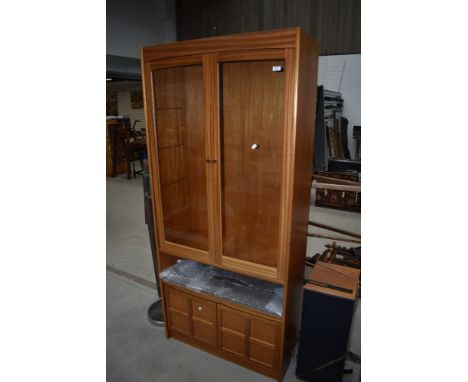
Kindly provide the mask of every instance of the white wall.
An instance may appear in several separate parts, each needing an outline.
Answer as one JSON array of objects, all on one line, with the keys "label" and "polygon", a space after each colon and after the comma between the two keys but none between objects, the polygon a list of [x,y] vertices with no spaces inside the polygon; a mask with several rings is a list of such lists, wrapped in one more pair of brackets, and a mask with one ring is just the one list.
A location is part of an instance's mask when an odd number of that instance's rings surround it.
[{"label": "white wall", "polygon": [[175,0],[154,0],[150,1],[146,0],[107,0],[106,35],[106,54],[128,57],[140,58],[140,47],[176,41],[175,6]]},{"label": "white wall", "polygon": [[350,152],[352,157],[354,156],[355,142],[352,138],[352,130],[354,125],[361,125],[361,54],[354,54],[350,55],[319,56],[318,85],[323,85],[325,89],[335,91],[341,91],[344,102],[343,111],[343,116],[348,119],[348,139]]},{"label": "white wall", "polygon": [[118,114],[124,116],[129,116],[131,121],[131,125],[132,127],[135,120],[140,120],[135,127],[137,130],[141,129],[145,127],[145,123],[144,108],[134,109],[131,107],[131,103],[130,92],[134,90],[142,90],[142,85],[138,82],[131,82],[124,81],[120,82],[116,82],[115,84],[111,82],[107,84],[107,91],[116,91],[117,93]]}]

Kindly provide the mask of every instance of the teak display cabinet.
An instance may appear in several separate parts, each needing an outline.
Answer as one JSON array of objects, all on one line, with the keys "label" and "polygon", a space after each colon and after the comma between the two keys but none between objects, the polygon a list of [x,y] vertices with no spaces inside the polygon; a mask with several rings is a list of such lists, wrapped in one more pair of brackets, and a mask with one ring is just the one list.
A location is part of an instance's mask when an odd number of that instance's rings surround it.
[{"label": "teak display cabinet", "polygon": [[283,313],[276,319],[237,304],[219,302],[209,296],[181,290],[162,282],[167,334],[280,380],[286,370],[299,327],[311,184],[315,116],[318,45],[299,28],[201,39],[142,48],[142,66],[154,216],[158,249],[158,265],[161,272],[182,257],[283,285],[284,290]]}]

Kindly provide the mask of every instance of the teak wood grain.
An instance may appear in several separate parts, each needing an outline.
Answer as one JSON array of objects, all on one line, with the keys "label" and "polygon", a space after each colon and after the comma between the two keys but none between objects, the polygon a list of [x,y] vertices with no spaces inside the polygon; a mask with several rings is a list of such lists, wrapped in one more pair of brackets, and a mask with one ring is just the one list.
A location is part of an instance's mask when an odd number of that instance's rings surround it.
[{"label": "teak wood grain", "polygon": [[161,285],[168,288],[182,292],[187,295],[190,295],[194,297],[202,298],[206,300],[221,304],[230,308],[244,312],[244,313],[260,317],[260,318],[269,320],[274,321],[280,323],[283,321],[281,317],[257,310],[245,305],[232,302],[203,292],[196,292],[190,289],[184,287],[180,285],[170,284],[166,282],[162,281]]},{"label": "teak wood grain", "polygon": [[[277,268],[279,259],[279,223],[281,207],[281,188],[283,155],[284,113],[284,71],[273,72],[272,67],[277,66],[285,68],[284,60],[262,61],[220,62],[220,116],[222,188],[223,256],[239,259],[266,266]],[[251,149],[253,144],[258,145],[258,149]]]},{"label": "teak wood grain", "polygon": [[351,294],[346,292],[314,284],[305,284],[304,289],[312,290],[326,294],[355,301],[358,292],[359,286],[360,269],[353,268],[335,264],[318,261],[314,267],[306,276],[307,279],[351,290]]},{"label": "teak wood grain", "polygon": [[[298,28],[188,41],[142,48],[142,66],[153,210],[155,216],[159,271],[163,270],[181,258],[190,259],[281,284],[284,288],[282,317],[268,317],[242,305],[228,303],[215,298],[174,286],[169,287],[186,298],[187,310],[174,307],[174,297],[168,297],[164,284],[163,302],[166,321],[166,334],[279,380],[284,376],[297,337],[301,308],[311,183],[318,55],[318,45]],[[193,312],[197,302],[216,309],[214,326],[211,312],[206,317]],[[221,312],[227,312],[241,328],[219,325]],[[233,351],[222,350],[220,334],[226,337],[225,346]],[[281,66],[283,71],[272,71],[272,66]],[[260,146],[256,151],[250,148],[255,142]]]},{"label": "teak wood grain", "polygon": [[141,56],[147,61],[152,60],[156,61],[171,58],[201,54],[232,51],[243,51],[253,49],[296,48],[298,28],[292,28],[272,31],[249,33],[227,36],[223,36],[186,41],[169,44],[159,45],[141,48]]},{"label": "teak wood grain", "polygon": [[303,282],[305,258],[307,249],[307,235],[309,216],[311,181],[310,175],[312,171],[316,107],[318,60],[319,45],[301,30],[298,29],[298,45],[295,52],[290,52],[295,54],[296,69],[294,73],[295,92],[293,97],[294,141],[294,160],[292,170],[292,180],[293,186],[290,192],[291,202],[291,210],[289,231],[288,266],[284,306],[285,324],[283,352],[281,357],[283,361],[283,376],[287,369],[288,362],[297,339],[299,330],[302,304]]},{"label": "teak wood grain", "polygon": [[180,340],[245,366],[274,378],[279,378],[279,360],[281,340],[281,322],[270,318],[251,309],[245,309],[216,298],[203,294],[198,295],[182,287],[168,284],[163,281],[163,292],[166,302],[168,314],[168,320],[167,324],[170,335]]},{"label": "teak wood grain", "polygon": [[205,153],[205,141],[203,91],[203,69],[201,65],[193,65],[174,68],[155,69],[153,75],[155,94],[155,106],[162,201],[162,211],[164,219],[165,235],[165,240],[206,251],[208,250],[207,183]]}]

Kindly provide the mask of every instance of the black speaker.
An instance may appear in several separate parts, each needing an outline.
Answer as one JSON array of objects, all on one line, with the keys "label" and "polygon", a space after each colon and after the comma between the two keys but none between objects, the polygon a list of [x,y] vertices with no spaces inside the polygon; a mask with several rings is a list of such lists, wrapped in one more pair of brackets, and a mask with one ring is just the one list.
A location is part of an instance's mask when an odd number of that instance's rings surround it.
[{"label": "black speaker", "polygon": [[326,382],[337,382],[342,380],[348,346],[348,342],[357,295],[360,270],[327,263],[318,262],[308,277],[309,281],[304,288],[301,328],[300,335],[296,369],[296,377],[305,381]]}]

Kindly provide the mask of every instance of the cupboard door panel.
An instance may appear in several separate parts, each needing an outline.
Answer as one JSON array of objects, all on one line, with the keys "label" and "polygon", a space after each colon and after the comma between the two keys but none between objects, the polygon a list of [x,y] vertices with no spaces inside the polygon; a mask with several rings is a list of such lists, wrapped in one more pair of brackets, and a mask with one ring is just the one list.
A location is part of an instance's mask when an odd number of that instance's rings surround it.
[{"label": "cupboard door panel", "polygon": [[220,340],[220,346],[221,350],[241,357],[246,357],[246,343],[247,315],[238,311],[236,311],[218,304],[218,333]]},{"label": "cupboard door panel", "polygon": [[252,318],[250,322],[250,337],[260,341],[264,343],[269,344],[275,347],[277,343],[279,326],[277,323],[270,321],[254,318]]},{"label": "cupboard door panel", "polygon": [[222,307],[219,306],[219,313],[220,327],[225,328],[233,332],[242,333],[240,334],[245,334],[245,314],[237,311],[232,310],[228,308]]},{"label": "cupboard door panel", "polygon": [[170,321],[171,322],[170,326],[171,330],[175,330],[182,333],[186,335],[190,335],[190,331],[189,318],[187,314],[171,309],[169,309]]},{"label": "cupboard door panel", "polygon": [[206,301],[194,298],[192,300],[192,315],[202,320],[212,323],[216,323],[216,304],[211,302]]},{"label": "cupboard door panel", "polygon": [[179,292],[173,291],[172,289],[168,289],[167,298],[168,296],[168,306],[171,308],[187,314],[189,313],[188,297],[187,297],[183,294]]},{"label": "cupboard door panel", "polygon": [[216,303],[197,298],[187,293],[164,286],[164,292],[166,308],[166,315],[168,318],[168,327],[170,331],[175,333],[192,343],[196,343],[203,347],[211,350],[215,350],[217,345]]},{"label": "cupboard door panel", "polygon": [[204,343],[205,344],[216,348],[216,305],[215,303],[192,297],[192,310],[193,332],[194,338]]},{"label": "cupboard door panel", "polygon": [[156,124],[157,144],[159,164],[160,189],[164,230],[164,239],[168,242],[182,245],[204,251],[208,251],[207,177],[206,173],[203,77],[202,65],[191,65],[187,66],[163,68],[153,70],[154,90],[154,107]]},{"label": "cupboard door panel", "polygon": [[167,301],[168,321],[168,325],[171,330],[175,330],[186,335],[190,335],[190,321],[189,300],[187,296],[183,294],[167,288],[166,297]]},{"label": "cupboard door panel", "polygon": [[249,357],[251,360],[270,367],[276,367],[278,356],[280,328],[279,324],[274,322],[269,321],[258,318],[251,318],[250,323],[249,350]]},{"label": "cupboard door panel", "polygon": [[276,349],[270,347],[256,341],[250,338],[249,342],[250,350],[249,355],[249,359],[253,361],[269,367],[275,367],[276,361]]},{"label": "cupboard door panel", "polygon": [[280,323],[242,312],[218,304],[218,331],[220,351],[229,357],[246,362],[251,365],[266,367],[276,370],[279,366],[280,334]]},{"label": "cupboard door panel", "polygon": [[232,353],[238,356],[244,357],[246,355],[245,336],[243,334],[236,332],[223,328],[221,328],[221,334],[220,332],[221,340],[221,349],[228,352]]},{"label": "cupboard door panel", "polygon": [[192,316],[193,324],[193,334],[194,338],[212,346],[216,346],[216,330],[215,323],[208,322],[197,318],[197,317]]},{"label": "cupboard door panel", "polygon": [[285,72],[272,70],[274,66],[284,68],[285,60],[269,60],[265,61],[226,62],[219,63],[220,95],[221,192],[222,226],[222,252],[223,256],[275,268],[279,267],[279,254],[280,220],[283,166]]}]

